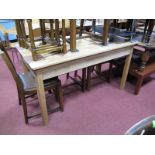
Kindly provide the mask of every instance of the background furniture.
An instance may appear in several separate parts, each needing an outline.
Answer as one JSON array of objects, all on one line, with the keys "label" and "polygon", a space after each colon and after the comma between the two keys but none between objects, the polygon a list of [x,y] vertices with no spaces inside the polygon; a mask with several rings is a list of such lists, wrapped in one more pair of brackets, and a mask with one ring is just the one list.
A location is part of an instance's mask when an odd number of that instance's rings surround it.
[{"label": "background furniture", "polygon": [[[66,77],[67,80],[70,79],[73,81],[75,81],[71,84],[69,85],[75,84],[79,85],[81,87],[81,91],[83,91],[84,92],[86,88],[85,89],[86,85],[86,68],[82,68],[82,76],[79,76],[78,74],[78,70],[74,71],[74,77],[70,76],[69,72],[68,74],[67,72]],[[76,46],[77,35],[78,29],[77,31],[78,27],[76,25],[76,21],[75,19],[71,19],[70,22],[70,42],[69,40],[70,46],[70,50],[73,52],[78,52],[78,50]],[[80,20],[80,26],[79,35],[81,38],[82,34],[82,33],[84,25],[84,20],[82,20],[84,19]],[[79,37],[78,39],[80,39]]]},{"label": "background furniture", "polygon": [[[138,31],[136,31],[136,34],[132,41],[136,41],[137,43],[136,47],[135,45],[134,48],[133,55],[130,67],[129,74],[130,75],[134,76],[137,80],[135,90],[134,94],[135,92],[136,96],[139,92],[144,79],[154,72],[155,72],[154,63],[155,48],[154,39],[153,26],[154,28],[154,20],[146,19],[148,20],[137,20],[135,29],[138,29]],[[110,62],[109,71],[109,81],[111,80],[112,72],[112,66],[116,66],[116,67],[118,71],[123,69],[122,64],[123,66],[124,60],[122,59],[116,59],[118,60],[113,60]],[[144,42],[141,42],[142,41]]]},{"label": "background furniture", "polygon": [[[109,36],[109,32],[110,20],[106,19],[102,20],[103,24],[99,26],[103,26],[102,27],[102,33],[95,34],[96,26],[97,26],[99,25],[96,25],[96,19],[93,19],[91,20],[92,22],[91,32],[89,32],[89,37],[93,40],[97,40],[99,41],[100,39],[100,43],[104,45],[107,45],[108,43]],[[93,72],[95,67],[97,69],[95,70],[97,75],[98,76],[102,78],[101,73],[101,69],[102,63],[92,66],[89,66],[87,69],[87,73],[86,86],[85,86],[87,90],[90,90],[91,83],[91,79],[92,79],[91,75]],[[80,27],[80,31],[79,36],[82,36],[82,33],[84,33],[83,31],[84,19],[82,19],[81,22]]]},{"label": "background furniture", "polygon": [[155,47],[151,46],[148,46],[143,44],[143,47],[141,44],[137,46],[135,46],[135,52],[134,52],[135,54],[137,50],[138,52],[138,46],[140,47],[139,50],[141,53],[140,65],[136,65],[133,60],[133,62],[132,62],[130,67],[129,74],[130,74],[138,79],[137,80],[135,91],[136,96],[139,92],[144,79],[150,75],[151,74],[155,72],[155,59],[153,55],[155,54]]},{"label": "background furniture", "polygon": [[[142,43],[140,43],[135,46],[134,47],[134,53],[132,58],[130,67],[129,71],[129,75],[131,75],[136,78],[137,82],[136,83],[134,94],[137,95],[139,94],[141,87],[143,83],[143,80],[150,75],[155,72],[155,48],[154,46],[146,45]],[[112,75],[112,70],[113,66],[117,66],[115,67],[119,70],[118,71],[123,69],[124,59],[116,59],[118,60],[113,60],[110,62],[109,71],[109,82],[111,81]]]}]

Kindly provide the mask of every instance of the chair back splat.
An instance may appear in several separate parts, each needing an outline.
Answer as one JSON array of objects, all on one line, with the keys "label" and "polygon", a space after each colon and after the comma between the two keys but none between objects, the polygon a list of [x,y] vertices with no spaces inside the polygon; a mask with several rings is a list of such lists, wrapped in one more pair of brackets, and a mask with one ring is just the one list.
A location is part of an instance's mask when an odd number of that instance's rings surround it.
[{"label": "chair back splat", "polygon": [[4,53],[3,52],[2,56],[4,60],[12,75],[17,85],[21,84],[20,83],[20,79],[19,81],[18,75],[16,71],[15,66],[14,66],[12,61],[9,56],[9,55],[6,50],[4,46],[3,46],[1,42],[0,43],[0,48]]}]

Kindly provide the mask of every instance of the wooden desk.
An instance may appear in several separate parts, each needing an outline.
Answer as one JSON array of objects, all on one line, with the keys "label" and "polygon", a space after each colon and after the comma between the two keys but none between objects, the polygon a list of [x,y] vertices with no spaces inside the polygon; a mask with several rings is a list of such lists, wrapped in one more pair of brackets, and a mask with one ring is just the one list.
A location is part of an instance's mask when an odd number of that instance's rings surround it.
[{"label": "wooden desk", "polygon": [[48,124],[48,116],[46,104],[45,94],[43,84],[43,80],[64,74],[70,72],[84,68],[101,63],[106,61],[124,56],[127,56],[126,59],[121,81],[120,88],[123,89],[125,85],[131,59],[133,50],[134,43],[126,42],[128,43],[116,44],[110,44],[106,46],[104,46],[99,43],[94,41],[89,38],[87,38],[83,39],[77,40],[77,46],[78,52],[68,52],[65,54],[61,53],[57,54],[48,54],[48,57],[45,57],[45,55],[41,55],[45,58],[37,61],[32,60],[31,52],[27,49],[20,48],[18,49],[20,53],[23,58],[24,62],[33,74],[36,80],[37,86],[37,92],[41,111],[42,117],[44,124]]}]

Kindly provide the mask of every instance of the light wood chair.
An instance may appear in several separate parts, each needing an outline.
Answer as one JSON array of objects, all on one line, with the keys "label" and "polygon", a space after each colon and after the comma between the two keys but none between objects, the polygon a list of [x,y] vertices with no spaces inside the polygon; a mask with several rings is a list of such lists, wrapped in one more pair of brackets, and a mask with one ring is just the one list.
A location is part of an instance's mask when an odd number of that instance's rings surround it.
[{"label": "light wood chair", "polygon": [[[60,24],[60,23],[59,19],[41,19],[39,20],[40,24],[41,32],[42,39],[42,43],[45,44],[46,44],[46,37],[49,37],[52,43],[55,40],[59,46],[60,44],[60,33],[62,36],[62,32],[63,30],[61,30],[59,26]],[[65,20],[62,20],[61,23],[62,23],[61,27],[64,29],[66,28],[64,26],[66,25],[64,24],[65,22]],[[46,26],[48,23],[49,27]],[[66,37],[66,33],[65,36],[63,37]]]},{"label": "light wood chair", "polygon": [[[32,57],[34,61],[38,60],[38,56],[39,54],[55,52],[61,52],[65,53],[67,52],[66,45],[66,36],[65,23],[65,19],[62,19],[62,32],[60,36],[59,31],[59,20],[57,19],[54,20],[52,19],[49,20],[50,24],[50,29],[47,31],[45,25],[45,20],[41,19],[40,22],[41,35],[42,45],[36,46],[35,41],[39,41],[37,40],[35,40],[35,38],[31,19],[27,19],[28,29],[29,33],[28,38],[26,37],[25,28],[23,22],[23,20],[19,19],[20,20],[16,20],[16,27],[19,40],[19,43],[21,47],[28,48],[30,49],[32,53]],[[46,34],[48,32],[49,35],[47,37]],[[54,26],[53,24],[55,23],[55,27],[52,26]],[[60,41],[60,37],[61,39],[63,41]]]},{"label": "light wood chair", "polygon": [[25,20],[23,19],[16,19],[15,21],[17,34],[17,38],[19,43],[19,46],[24,48],[28,48],[27,41],[27,39],[25,27]]},{"label": "light wood chair", "polygon": [[[27,98],[37,93],[37,91],[34,77],[32,75],[30,72],[24,73],[17,73],[15,68],[9,56],[9,55],[3,45],[0,42],[0,48],[3,52],[2,56],[12,75],[16,83],[18,94],[19,104],[22,105],[24,113],[25,121],[26,124],[28,124],[28,120],[33,117],[39,116],[40,114],[33,115],[29,116],[27,110],[26,98]],[[61,85],[61,81],[57,78],[59,77],[55,77],[44,81],[44,87],[46,91],[51,91],[52,89],[55,94],[57,101],[58,99],[59,104],[59,108],[62,112],[64,110],[63,101],[63,95]],[[50,109],[49,112],[50,113],[51,113]]]},{"label": "light wood chair", "polygon": [[[62,42],[61,44],[59,37],[60,39],[59,30],[59,21],[57,18],[55,21],[55,31],[53,32],[54,28],[53,30],[53,23],[52,21],[54,20],[50,20],[51,29],[50,30],[51,35],[50,38],[49,44],[40,46],[41,47],[36,47],[34,41],[34,37],[32,25],[32,20],[29,19],[28,21],[27,19],[29,31],[30,45],[32,53],[33,60],[37,60],[37,55],[40,54],[54,52],[61,52],[65,53],[67,52],[66,45],[66,38],[65,25],[65,21],[66,20],[62,19]],[[44,41],[45,36],[44,36],[45,34],[43,30],[44,30],[42,25],[42,33],[43,43],[45,43],[45,39]],[[42,24],[43,26],[43,22],[41,22]]]},{"label": "light wood chair", "polygon": [[87,33],[87,34],[91,31],[93,31],[96,25],[96,19],[91,19],[92,23],[92,25],[86,27],[84,26],[85,20],[84,19],[80,19],[80,24],[79,35],[81,38],[83,33]]}]

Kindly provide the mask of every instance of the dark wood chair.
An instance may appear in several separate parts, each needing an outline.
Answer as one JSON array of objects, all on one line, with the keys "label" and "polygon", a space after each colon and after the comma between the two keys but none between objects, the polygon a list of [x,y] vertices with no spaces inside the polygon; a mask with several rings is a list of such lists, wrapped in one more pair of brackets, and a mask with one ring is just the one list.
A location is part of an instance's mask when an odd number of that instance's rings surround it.
[{"label": "dark wood chair", "polygon": [[155,119],[155,115],[151,116],[150,116],[140,121],[134,125],[129,129],[125,132],[125,135],[155,135],[155,128],[154,123]]},{"label": "dark wood chair", "polygon": [[[83,68],[82,71],[82,75],[80,76],[79,77],[78,70],[74,71],[74,77],[71,76],[69,72],[68,74],[67,72],[66,77],[67,80],[70,79],[74,82],[66,86],[69,86],[75,84],[76,84],[81,87],[81,91],[83,91],[84,92],[86,88],[86,68]],[[76,36],[77,32],[76,21],[75,19],[71,19],[70,22],[70,49],[72,52],[76,52],[77,51],[76,46],[76,41],[77,37]],[[84,20],[81,20],[80,29],[79,34],[81,38],[82,34]]]},{"label": "dark wood chair", "polygon": [[[92,74],[94,70],[95,71],[97,76],[101,79],[103,79],[101,80],[105,79],[103,76],[102,69],[101,71],[102,65],[103,64],[107,62],[105,62],[103,63],[98,64],[91,66],[87,67],[87,78],[86,89],[89,90],[90,90],[91,84],[92,75],[91,77]],[[106,19],[104,19],[104,23],[103,27],[102,38],[101,36],[102,43],[103,45],[107,45],[108,44],[109,30],[110,20]],[[93,23],[92,25],[92,29],[94,29],[95,31],[96,22],[95,18],[92,23]]]},{"label": "dark wood chair", "polygon": [[[25,120],[25,123],[28,124],[28,120],[33,117],[39,116],[41,114],[37,114],[35,115],[29,116],[27,110],[26,98],[31,96],[37,93],[36,84],[35,85],[35,80],[30,72],[24,73],[17,73],[15,68],[9,56],[9,55],[6,50],[2,44],[1,42],[0,44],[0,48],[3,52],[2,56],[11,73],[16,83],[18,93],[19,103],[23,108]],[[58,109],[59,109],[62,111],[64,110],[63,101],[63,95],[61,85],[61,81],[57,78],[59,77],[55,77],[44,81],[44,87],[46,91],[51,91],[52,89],[55,94],[57,101],[58,99],[59,105],[60,105]],[[51,111],[48,112],[51,113]]]},{"label": "dark wood chair", "polygon": [[135,46],[134,54],[135,53],[140,55],[140,62],[138,66],[133,60],[130,66],[129,74],[137,78],[137,81],[135,89],[135,93],[136,95],[138,94],[143,83],[143,80],[150,75],[155,72],[155,47],[147,46],[143,45],[145,46]]},{"label": "dark wood chair", "polygon": [[[96,65],[87,67],[87,73],[86,88],[88,90],[90,90],[91,86],[91,80],[98,78],[102,80],[103,81],[107,80],[106,73],[105,71],[102,71],[102,65],[106,63],[109,63],[107,62],[103,63],[101,63]],[[96,77],[92,77],[92,73],[95,73],[96,75]]]},{"label": "dark wood chair", "polygon": [[67,80],[70,79],[74,82],[73,83],[68,85],[69,86],[75,84],[79,86],[80,86],[82,92],[84,92],[86,89],[86,68],[83,68],[82,71],[81,77],[78,73],[78,70],[74,71],[74,76],[73,77],[68,73],[66,74],[66,78]]},{"label": "dark wood chair", "polygon": [[[150,75],[155,72],[155,47],[143,46],[136,45],[135,47],[134,45],[134,50],[133,55],[130,66],[129,71],[129,75],[130,75],[136,78],[137,81],[135,85],[135,89],[134,94],[137,95],[139,94],[141,87],[143,83],[144,79]],[[122,66],[124,66],[125,58],[120,58],[122,59],[117,59],[110,61],[109,70],[108,81],[110,82],[112,78],[113,73],[113,67],[115,66],[117,70],[117,72],[122,72],[123,68]]]},{"label": "dark wood chair", "polygon": [[[90,89],[92,76],[91,75],[94,70],[95,67],[97,69],[95,70],[98,76],[102,78],[100,79],[104,79],[100,76],[102,76],[101,71],[101,65],[103,64],[95,64],[97,65],[90,66],[86,68],[83,68],[82,70],[82,74],[81,78],[78,74],[78,71],[75,71],[74,73],[74,77],[71,77],[69,73],[68,73],[66,77],[67,79],[70,78],[74,81],[79,85],[81,86],[81,89],[84,93],[85,89],[89,90]],[[104,21],[103,32],[101,37],[98,38],[102,41],[103,45],[107,45],[108,41],[109,29],[109,25],[110,21],[106,19]],[[81,18],[80,23],[79,38],[76,38],[76,32],[77,34],[76,27],[74,29],[74,40],[83,38],[82,34],[89,32],[83,31],[87,28],[84,28],[84,19],[82,19]],[[96,19],[93,19],[92,22],[92,29],[95,29]],[[81,79],[81,83],[77,82],[77,79]],[[74,51],[76,51],[76,47],[75,45]],[[90,34],[89,37],[91,37]],[[76,41],[75,44],[76,46]]]}]

